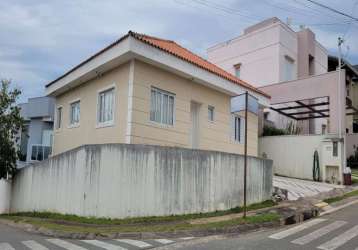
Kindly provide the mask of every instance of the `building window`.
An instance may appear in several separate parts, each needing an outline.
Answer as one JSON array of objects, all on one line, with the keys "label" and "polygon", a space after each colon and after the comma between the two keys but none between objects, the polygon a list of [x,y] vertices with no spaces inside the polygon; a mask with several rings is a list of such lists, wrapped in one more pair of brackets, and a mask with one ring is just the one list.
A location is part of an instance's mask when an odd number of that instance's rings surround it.
[{"label": "building window", "polygon": [[338,143],[339,142],[335,141],[333,143],[333,152],[332,153],[333,157],[338,157]]},{"label": "building window", "polygon": [[241,68],[241,63],[234,65],[235,71],[235,76],[238,78],[240,78]]},{"label": "building window", "polygon": [[284,81],[289,81],[294,80],[294,60],[291,58],[287,56],[283,57],[285,58],[284,79]]},{"label": "building window", "polygon": [[215,108],[212,106],[208,106],[208,120],[212,122],[214,121],[214,112]]},{"label": "building window", "polygon": [[99,93],[98,98],[98,110],[97,115],[98,113],[97,119],[98,123],[104,125],[109,125],[113,124],[114,118],[114,87],[110,89],[106,90]]},{"label": "building window", "polygon": [[70,125],[78,125],[80,121],[80,101],[76,101],[70,104]]},{"label": "building window", "polygon": [[151,121],[167,125],[173,125],[174,121],[174,103],[175,95],[171,93],[155,88],[152,88],[151,91],[151,98],[150,119]]},{"label": "building window", "polygon": [[58,107],[57,109],[56,116],[57,120],[56,124],[56,128],[59,129],[61,128],[62,120],[62,107]]},{"label": "building window", "polygon": [[244,119],[241,117],[237,115],[233,115],[233,137],[234,141],[241,143],[243,142],[244,138]]}]

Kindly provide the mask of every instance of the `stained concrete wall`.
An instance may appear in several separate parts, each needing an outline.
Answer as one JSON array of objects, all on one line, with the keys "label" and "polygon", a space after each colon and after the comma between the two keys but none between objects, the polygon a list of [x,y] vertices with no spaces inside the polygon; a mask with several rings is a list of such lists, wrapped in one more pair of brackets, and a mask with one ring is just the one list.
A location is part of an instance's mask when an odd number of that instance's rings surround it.
[{"label": "stained concrete wall", "polygon": [[11,187],[11,182],[3,179],[1,179],[0,182],[0,214],[7,213],[9,212],[10,205]]},{"label": "stained concrete wall", "polygon": [[[213,151],[194,150],[179,148],[143,145],[113,144],[97,145],[83,146],[74,150],[60,154],[37,164],[20,170],[13,181],[13,187],[11,207],[11,212],[28,211],[47,211],[88,216],[119,218],[143,216],[153,216],[205,212],[227,209],[240,205],[243,201],[243,156]],[[272,161],[249,156],[248,163],[248,204],[270,199],[272,187]]]}]

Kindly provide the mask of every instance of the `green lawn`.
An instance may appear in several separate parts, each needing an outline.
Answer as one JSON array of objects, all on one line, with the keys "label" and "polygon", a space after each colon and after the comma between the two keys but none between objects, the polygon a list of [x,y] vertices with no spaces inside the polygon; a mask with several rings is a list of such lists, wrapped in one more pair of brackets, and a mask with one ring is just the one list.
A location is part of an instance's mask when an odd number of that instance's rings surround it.
[{"label": "green lawn", "polygon": [[[33,212],[15,213],[10,215],[11,217],[28,218],[37,218],[50,220],[55,221],[64,221],[82,224],[109,225],[137,224],[150,223],[154,223],[173,222],[203,218],[215,217],[220,216],[237,213],[240,213],[244,210],[240,207],[236,207],[228,210],[211,212],[207,213],[203,213],[180,215],[165,216],[151,217],[145,217],[122,219],[96,218],[92,217],[83,217],[75,215],[62,214],[46,212]],[[271,207],[277,205],[273,201],[269,200],[260,203],[256,203],[249,206],[247,208],[248,211]],[[0,215],[0,218],[6,216],[8,215]]]},{"label": "green lawn", "polygon": [[[17,222],[29,223],[38,227],[42,227],[53,230],[66,232],[89,233],[102,233],[137,232],[166,232],[188,230],[195,230],[228,227],[240,224],[249,223],[258,223],[276,221],[280,219],[279,214],[269,213],[249,216],[245,219],[241,218],[218,222],[211,222],[204,224],[190,224],[191,219],[206,218],[238,213],[242,212],[242,208],[238,207],[229,210],[206,213],[167,216],[159,217],[145,217],[139,218],[117,219],[102,218],[82,217],[74,215],[67,215],[54,213],[36,212],[20,213],[5,215],[0,215],[0,218],[7,219]],[[253,204],[248,207],[248,211],[256,210],[273,206],[277,204],[270,200],[261,203]]]},{"label": "green lawn", "polygon": [[77,225],[72,225],[57,223],[52,221],[36,218],[9,216],[4,217],[17,222],[21,222],[31,224],[35,226],[66,233],[93,233],[97,234],[118,233],[143,232],[168,232],[192,230],[219,229],[217,228],[231,227],[242,224],[250,224],[279,221],[280,217],[277,213],[268,213],[253,216],[249,216],[245,219],[241,218],[225,221],[202,224],[190,224],[189,221],[180,221],[177,223],[162,223],[154,224],[150,223],[144,224],[139,224],[105,225],[99,226],[91,225],[93,226]]}]

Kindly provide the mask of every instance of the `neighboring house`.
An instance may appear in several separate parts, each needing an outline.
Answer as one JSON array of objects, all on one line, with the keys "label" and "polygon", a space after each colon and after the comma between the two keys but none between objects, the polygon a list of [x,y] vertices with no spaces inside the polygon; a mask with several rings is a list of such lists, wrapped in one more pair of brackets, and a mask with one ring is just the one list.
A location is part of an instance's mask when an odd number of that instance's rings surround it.
[{"label": "neighboring house", "polygon": [[54,109],[54,99],[49,97],[38,97],[36,98],[30,98],[27,103],[24,103],[19,105],[21,109],[20,114],[25,120],[25,125],[21,132],[19,145],[21,154],[20,161],[26,162],[35,161],[40,161],[46,159],[51,154],[51,150],[53,133]]},{"label": "neighboring house", "polygon": [[[219,66],[243,80],[252,83],[256,87],[261,87],[266,85],[280,83],[322,74],[327,72],[328,55],[327,50],[315,39],[315,35],[309,28],[303,28],[297,32],[292,29],[278,18],[274,17],[261,22],[245,29],[242,35],[236,38],[218,44],[212,47],[207,50],[209,61]],[[304,133],[321,133],[322,124],[327,124],[326,118],[320,120],[300,122]],[[272,122],[279,128],[285,128],[290,120],[274,112],[266,112],[265,119]]]},{"label": "neighboring house", "polygon": [[[351,106],[358,107],[358,69],[354,66],[353,66],[346,60],[342,59],[342,69],[345,69],[346,98],[346,102],[351,104]],[[346,133],[349,134],[354,133],[358,133],[358,114],[346,115]],[[328,71],[335,71],[338,67],[338,58],[330,55],[328,58]],[[351,113],[356,110],[351,111]]]},{"label": "neighboring house", "polygon": [[[130,32],[129,33],[47,85],[46,91],[48,95],[56,98],[55,130],[53,148],[53,154],[58,154],[85,144],[96,144],[117,143],[161,145],[239,153],[244,153],[244,125],[243,112],[232,114],[230,110],[230,101],[232,97],[247,91],[258,99],[260,105],[266,106],[270,103],[268,95],[220,68],[196,55],[172,41]],[[248,155],[258,156],[258,116],[249,112],[248,121]]]}]

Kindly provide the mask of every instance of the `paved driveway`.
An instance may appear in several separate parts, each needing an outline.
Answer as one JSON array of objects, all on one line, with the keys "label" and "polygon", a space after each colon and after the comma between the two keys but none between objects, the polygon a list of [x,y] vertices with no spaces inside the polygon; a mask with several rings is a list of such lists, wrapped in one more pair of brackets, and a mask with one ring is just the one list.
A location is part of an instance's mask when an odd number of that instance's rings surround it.
[{"label": "paved driveway", "polygon": [[274,176],[273,180],[273,184],[275,187],[279,187],[279,188],[288,190],[288,199],[291,200],[296,200],[301,197],[307,197],[316,195],[322,192],[326,192],[331,190],[335,188],[343,188],[344,186],[330,184],[319,182],[310,181],[297,179],[293,178]]}]

